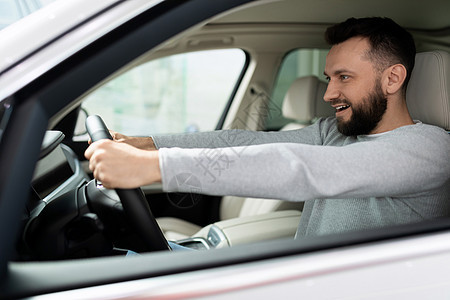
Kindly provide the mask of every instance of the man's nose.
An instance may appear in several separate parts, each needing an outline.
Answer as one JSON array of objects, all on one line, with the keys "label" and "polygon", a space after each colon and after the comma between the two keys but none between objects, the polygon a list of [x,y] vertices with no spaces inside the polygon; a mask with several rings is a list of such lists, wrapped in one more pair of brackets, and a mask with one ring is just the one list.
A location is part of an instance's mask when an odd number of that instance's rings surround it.
[{"label": "man's nose", "polygon": [[326,102],[329,102],[335,99],[338,99],[339,97],[339,91],[334,83],[330,81],[327,86],[327,88],[323,97]]}]

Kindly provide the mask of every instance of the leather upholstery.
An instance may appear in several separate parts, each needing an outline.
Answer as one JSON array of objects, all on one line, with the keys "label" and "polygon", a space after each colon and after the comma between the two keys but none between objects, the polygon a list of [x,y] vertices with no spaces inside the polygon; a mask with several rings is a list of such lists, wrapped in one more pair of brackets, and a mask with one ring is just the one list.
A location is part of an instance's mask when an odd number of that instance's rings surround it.
[{"label": "leather upholstery", "polygon": [[422,121],[423,123],[435,125],[450,131],[450,102],[449,98],[450,92],[450,54],[443,51],[434,51],[430,52],[417,53],[415,64],[407,90],[406,98],[409,111],[413,119]]},{"label": "leather upholstery", "polygon": [[[292,83],[284,98],[282,108],[282,113],[285,118],[291,119],[300,124],[307,125],[311,124],[311,122],[317,118],[330,116],[334,115],[334,109],[329,104],[324,101],[323,97],[325,93],[327,85],[326,83],[321,81],[315,76],[305,76],[297,79]],[[289,128],[286,126],[285,130]]]}]

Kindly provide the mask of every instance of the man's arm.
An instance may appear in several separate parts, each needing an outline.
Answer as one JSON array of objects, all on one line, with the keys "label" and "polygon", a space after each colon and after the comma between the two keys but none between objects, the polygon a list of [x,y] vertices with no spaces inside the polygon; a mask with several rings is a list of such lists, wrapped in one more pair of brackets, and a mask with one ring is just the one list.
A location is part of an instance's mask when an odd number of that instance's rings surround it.
[{"label": "man's arm", "polygon": [[[419,134],[410,135],[411,126],[406,126],[377,138],[340,147],[330,146],[318,146],[292,143],[270,144],[221,148],[203,148],[197,149],[164,148],[157,151],[149,151],[138,149],[124,143],[117,143],[107,140],[93,143],[84,154],[90,161],[90,167],[97,179],[102,180],[107,188],[131,188],[162,181],[164,191],[195,192],[216,195],[230,195],[254,197],[274,198],[297,201],[319,198],[346,198],[408,195],[438,188],[450,180],[450,154],[447,150],[450,146],[450,141],[445,131],[434,129],[426,125],[411,125],[421,127]],[[199,184],[195,186],[178,184],[177,176],[187,174]]]},{"label": "man's arm", "polygon": [[158,135],[147,137],[132,137],[110,130],[111,135],[116,142],[129,144],[137,148],[144,150],[153,150],[161,148],[171,148],[175,147],[186,148],[217,148],[234,147],[275,143],[299,143],[315,145],[321,145],[323,141],[323,132],[336,125],[332,119],[321,119],[313,124],[300,130],[282,131],[269,132],[242,130],[236,129],[207,132],[187,133],[168,135]]},{"label": "man's arm", "polygon": [[174,147],[210,149],[224,147],[255,145],[271,143],[296,142],[321,144],[320,125],[313,125],[304,129],[282,132],[259,132],[240,130],[228,130],[211,132],[152,137],[130,137],[110,130],[115,143],[110,141],[102,141],[94,143],[86,150],[85,156],[90,162],[89,166],[95,177],[102,182],[105,187],[112,188],[132,188],[161,181],[159,154],[158,151],[150,151],[163,147],[167,148]]},{"label": "man's arm", "polygon": [[215,195],[228,195],[270,198],[298,201],[320,198],[338,198],[391,197],[409,195],[441,187],[450,177],[450,155],[447,150],[450,146],[450,140],[444,131],[425,131],[420,135],[413,138],[407,134],[408,128],[401,128],[396,131],[375,139],[340,147],[330,146],[318,146],[290,143],[240,147],[235,148],[195,149],[166,148],[160,150],[159,156],[163,187],[165,191],[191,192],[192,186],[186,185],[179,185],[176,179],[180,174],[188,174],[198,182],[197,192]]},{"label": "man's arm", "polygon": [[184,148],[216,148],[235,147],[266,144],[275,143],[301,143],[305,144],[318,145],[322,144],[322,140],[321,131],[323,126],[332,126],[335,124],[330,120],[323,120],[318,121],[314,124],[299,130],[266,132],[262,131],[253,131],[236,129],[184,134],[180,134],[161,136],[152,136],[156,149],[177,147]]}]

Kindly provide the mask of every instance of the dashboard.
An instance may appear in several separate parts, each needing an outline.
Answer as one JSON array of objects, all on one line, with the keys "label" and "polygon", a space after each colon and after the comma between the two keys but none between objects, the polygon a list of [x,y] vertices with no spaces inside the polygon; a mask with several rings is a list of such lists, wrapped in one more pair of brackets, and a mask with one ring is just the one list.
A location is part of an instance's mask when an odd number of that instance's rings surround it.
[{"label": "dashboard", "polygon": [[75,162],[72,158],[69,150],[65,146],[60,144],[52,151],[38,162],[35,171],[31,185],[33,190],[40,199],[44,199],[58,187],[75,174],[76,167]]},{"label": "dashboard", "polygon": [[58,131],[47,131],[41,149],[39,160],[36,165],[33,177],[30,186],[30,198],[27,205],[25,214],[27,219],[31,218],[38,215],[44,207],[54,199],[68,191],[72,190],[78,186],[84,184],[90,180],[88,176],[83,170],[80,163],[75,154],[69,147],[63,144],[64,134]]},{"label": "dashboard", "polygon": [[22,236],[17,242],[16,260],[50,259],[56,257],[61,257],[65,252],[61,253],[57,251],[66,251],[64,247],[69,241],[65,239],[66,233],[78,224],[72,225],[77,219],[81,209],[76,196],[78,192],[90,179],[82,167],[80,162],[72,149],[63,143],[64,135],[61,131],[47,131],[41,146],[40,155],[29,187],[29,199],[23,212],[22,221]]}]

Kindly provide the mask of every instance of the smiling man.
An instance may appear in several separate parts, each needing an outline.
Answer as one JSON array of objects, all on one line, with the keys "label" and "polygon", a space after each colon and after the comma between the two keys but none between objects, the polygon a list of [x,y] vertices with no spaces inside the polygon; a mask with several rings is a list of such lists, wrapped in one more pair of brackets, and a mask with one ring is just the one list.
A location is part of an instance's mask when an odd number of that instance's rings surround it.
[{"label": "smiling man", "polygon": [[[370,18],[363,21],[355,19],[350,19],[343,23],[328,29],[326,36],[327,42],[333,46],[327,57],[325,73],[329,81],[328,87],[324,99],[329,102],[336,110],[336,116],[339,131],[345,135],[352,136],[389,131],[401,126],[414,124],[407,109],[405,97],[406,89],[414,64],[415,46],[411,36],[389,19],[383,19],[382,23],[376,18]],[[342,32],[343,27],[353,31],[346,33]]]},{"label": "smiling man", "polygon": [[[107,140],[93,143],[85,153],[95,177],[108,187],[131,188],[162,181],[164,191],[191,192],[188,185],[178,185],[177,176],[187,174],[199,182],[196,192],[215,195],[229,195],[283,199],[290,201],[306,201],[296,236],[320,235],[409,223],[450,215],[450,153],[450,139],[443,129],[413,121],[408,112],[405,99],[406,89],[414,64],[415,54],[414,42],[410,34],[391,20],[384,18],[351,19],[329,28],[325,37],[332,47],[327,57],[325,69],[329,82],[324,99],[337,110],[335,117],[320,120],[305,129],[280,132],[255,132],[236,130],[148,138],[132,138],[114,133],[115,142]],[[216,164],[204,165],[214,159]]]}]

